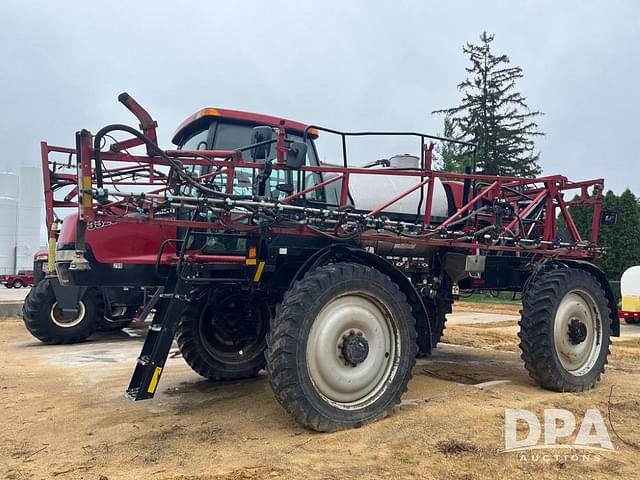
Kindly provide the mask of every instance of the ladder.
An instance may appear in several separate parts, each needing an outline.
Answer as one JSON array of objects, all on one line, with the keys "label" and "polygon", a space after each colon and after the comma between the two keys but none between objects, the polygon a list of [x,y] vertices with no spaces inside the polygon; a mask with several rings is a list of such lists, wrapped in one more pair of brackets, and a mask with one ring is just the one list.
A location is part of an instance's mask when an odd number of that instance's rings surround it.
[{"label": "ladder", "polygon": [[[127,398],[135,401],[153,398],[174,338],[177,322],[187,301],[190,287],[182,275],[178,275],[174,272],[170,275],[164,288],[159,288],[145,308],[147,315],[156,303],[158,306],[148,332],[129,385],[126,391]],[[170,291],[170,294],[165,294],[164,291]]]}]

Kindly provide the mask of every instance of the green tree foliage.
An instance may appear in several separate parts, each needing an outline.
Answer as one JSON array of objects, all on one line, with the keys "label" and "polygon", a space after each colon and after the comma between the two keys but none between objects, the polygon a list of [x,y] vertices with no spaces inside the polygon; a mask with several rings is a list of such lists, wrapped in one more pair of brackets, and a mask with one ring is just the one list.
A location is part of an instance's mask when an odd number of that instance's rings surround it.
[{"label": "green tree foliage", "polygon": [[[468,148],[462,145],[451,143],[443,142],[437,145],[435,158],[437,169],[448,172],[452,172],[463,173],[465,166],[472,166],[472,155]],[[450,116],[445,116],[442,136],[453,139],[458,139],[459,135]]]},{"label": "green tree foliage", "polygon": [[[605,247],[607,251],[605,257],[597,262],[610,280],[619,280],[623,272],[628,268],[635,265],[640,265],[640,206],[636,197],[628,188],[619,197],[609,190],[603,198],[603,209],[616,211],[618,215],[617,223],[613,225],[602,225],[598,242],[599,246]],[[589,240],[591,234],[591,223],[593,211],[593,206],[575,206],[570,208],[570,212],[582,237]]]},{"label": "green tree foliage", "polygon": [[[445,114],[450,119],[445,121],[445,137],[448,129],[452,137],[472,142],[478,145],[476,163],[479,170],[487,174],[498,175],[532,176],[540,173],[542,168],[538,165],[539,153],[535,152],[533,137],[543,135],[534,119],[543,113],[536,111],[530,111],[525,98],[515,90],[517,80],[523,77],[522,69],[517,66],[510,66],[510,61],[507,55],[496,55],[492,53],[491,46],[494,36],[483,32],[479,46],[467,42],[462,51],[469,56],[471,66],[466,68],[469,77],[457,86],[463,94],[462,102],[459,106],[432,112]],[[455,170],[460,171],[460,163],[454,160],[453,164],[444,156],[451,152],[439,152],[444,167],[450,166]]]}]

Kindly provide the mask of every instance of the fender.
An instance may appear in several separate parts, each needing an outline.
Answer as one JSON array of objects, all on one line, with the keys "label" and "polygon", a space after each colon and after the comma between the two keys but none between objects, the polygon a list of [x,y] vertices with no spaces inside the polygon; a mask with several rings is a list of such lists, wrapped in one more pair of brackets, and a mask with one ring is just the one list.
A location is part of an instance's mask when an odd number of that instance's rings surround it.
[{"label": "fender", "polygon": [[345,260],[362,264],[373,268],[390,277],[405,295],[412,309],[416,322],[416,329],[419,333],[418,343],[421,356],[431,354],[432,350],[432,334],[429,315],[421,297],[407,276],[393,264],[381,256],[353,246],[334,244],[321,249],[308,258],[292,278],[289,287],[296,281],[301,279],[309,271],[333,261]]},{"label": "fender", "polygon": [[582,260],[563,260],[560,262],[574,268],[579,268],[588,272],[594,276],[599,281],[608,301],[610,311],[611,327],[611,336],[620,337],[620,326],[618,312],[617,302],[604,272],[596,265],[590,262]]}]

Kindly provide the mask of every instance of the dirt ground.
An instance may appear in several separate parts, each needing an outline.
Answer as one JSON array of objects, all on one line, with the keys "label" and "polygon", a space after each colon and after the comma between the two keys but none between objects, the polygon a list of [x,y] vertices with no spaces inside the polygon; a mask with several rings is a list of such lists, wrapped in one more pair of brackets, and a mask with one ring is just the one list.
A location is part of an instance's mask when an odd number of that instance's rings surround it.
[{"label": "dirt ground", "polygon": [[[582,394],[560,394],[542,390],[530,381],[517,353],[516,315],[469,313],[467,307],[456,308],[442,344],[431,358],[419,360],[402,405],[388,418],[358,429],[331,434],[318,434],[299,427],[276,403],[265,376],[246,381],[212,384],[202,380],[178,357],[170,358],[155,400],[133,403],[123,396],[143,337],[113,334],[79,345],[60,347],[42,345],[30,337],[18,319],[0,322],[0,478],[13,479],[180,479],[184,480],[310,478],[346,479],[401,478],[449,479],[542,478],[637,478],[640,464],[640,367],[638,363],[640,337],[625,328],[625,336],[614,341],[608,371],[595,390]],[[504,452],[504,408],[525,408],[540,414],[544,408],[567,408],[580,419],[587,408],[598,408],[603,413],[615,450],[572,461],[570,451],[549,451],[562,456],[544,461]],[[478,384],[493,380],[507,381],[479,389]]]}]

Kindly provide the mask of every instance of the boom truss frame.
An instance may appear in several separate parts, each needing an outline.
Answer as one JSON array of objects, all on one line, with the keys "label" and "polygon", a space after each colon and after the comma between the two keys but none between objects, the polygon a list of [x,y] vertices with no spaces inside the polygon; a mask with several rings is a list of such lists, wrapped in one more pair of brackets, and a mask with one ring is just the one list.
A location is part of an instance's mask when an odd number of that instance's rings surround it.
[{"label": "boom truss frame", "polygon": [[[412,132],[342,132],[317,126],[308,126],[304,133],[305,139],[317,132],[338,135],[342,142],[343,165],[304,166],[291,170],[285,161],[291,147],[286,139],[285,122],[281,122],[276,139],[247,146],[237,150],[161,150],[157,145],[156,123],[146,111],[126,93],[118,98],[139,120],[141,131],[124,130],[134,134],[132,138],[114,142],[108,151],[96,146],[94,136],[86,130],[76,133],[76,148],[41,145],[49,238],[55,237],[55,208],[77,206],[81,225],[91,222],[151,223],[211,231],[259,232],[267,228],[275,233],[302,236],[328,235],[338,239],[357,239],[369,242],[379,241],[461,249],[475,253],[500,252],[568,258],[592,259],[603,255],[603,250],[597,246],[602,208],[603,179],[573,182],[561,175],[527,178],[437,171],[433,169],[433,141],[458,141]],[[418,170],[380,169],[347,166],[347,137],[373,135],[411,135],[421,139],[421,164]],[[234,193],[236,172],[241,169],[263,174],[272,171],[285,171],[287,175],[323,174],[322,182],[289,194],[278,200],[255,196],[239,196]],[[349,205],[349,180],[356,175],[377,175],[413,177],[416,184],[368,212],[355,210]],[[431,214],[436,180],[464,182],[474,186],[472,195],[451,215],[442,222],[433,223]],[[424,213],[417,215],[415,221],[393,220],[386,210],[419,189],[424,189]],[[594,205],[590,239],[582,239],[569,211],[571,205]],[[339,204],[330,206],[304,200],[306,195],[334,183],[340,183]],[[277,150],[275,162],[250,162],[243,159],[242,152],[272,142]],[[558,239],[557,218],[562,217],[571,239],[563,242]],[[188,170],[198,166],[210,167],[209,174],[195,175]],[[183,193],[184,186],[203,186],[196,196]],[[68,162],[52,163],[51,154],[68,155]],[[193,261],[210,261],[211,256],[190,252]],[[63,198],[57,198],[56,192],[68,185],[75,185]],[[146,154],[131,154],[128,149],[146,145]],[[177,210],[193,212],[189,218],[175,216]],[[572,200],[564,200],[570,192],[578,195]]]}]

